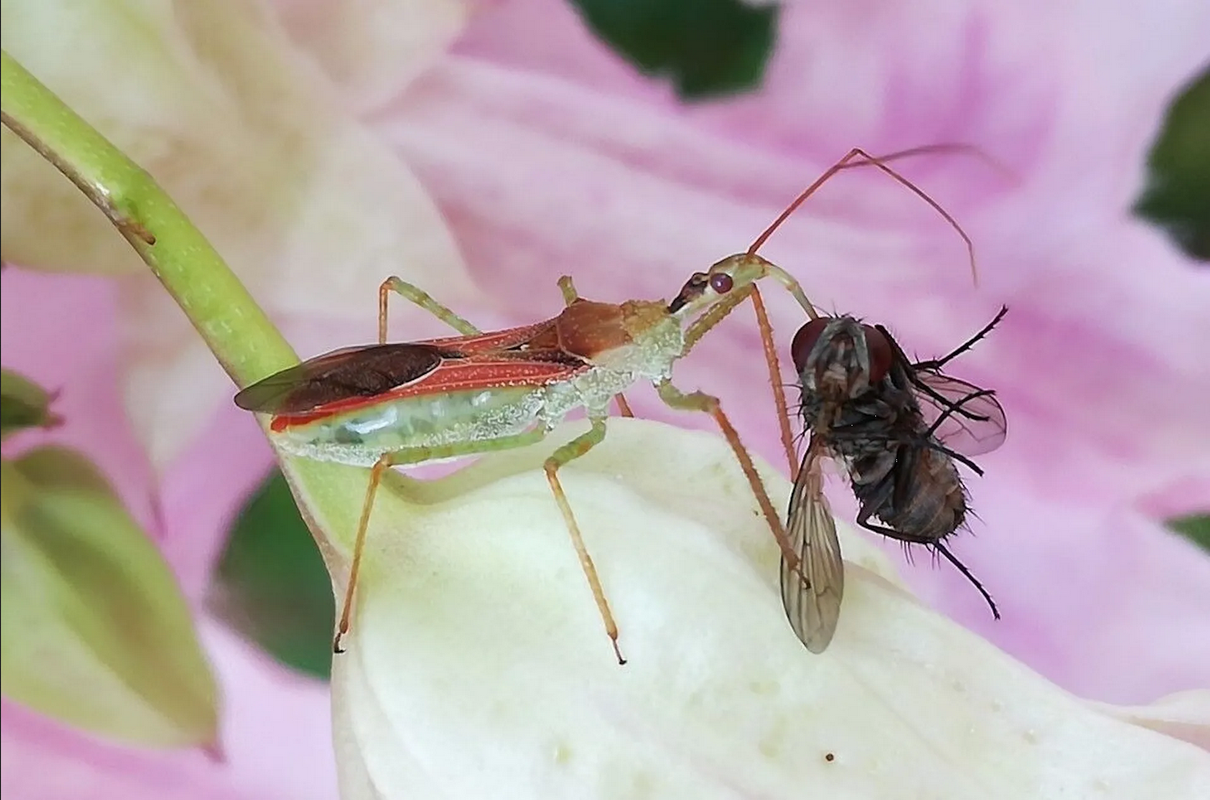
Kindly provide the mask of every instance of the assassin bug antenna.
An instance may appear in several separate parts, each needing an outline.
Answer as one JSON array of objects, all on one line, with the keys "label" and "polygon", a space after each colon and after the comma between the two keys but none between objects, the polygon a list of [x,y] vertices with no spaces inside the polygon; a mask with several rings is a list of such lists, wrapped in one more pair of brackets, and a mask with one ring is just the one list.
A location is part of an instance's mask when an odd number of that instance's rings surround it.
[{"label": "assassin bug antenna", "polygon": [[[977,267],[973,241],[952,215],[919,187],[888,165],[887,162],[917,155],[941,152],[972,152],[983,154],[971,145],[944,144],[912,148],[878,157],[872,156],[859,148],[855,148],[826,171],[801,193],[753,243],[747,252],[754,255],[778,228],[812,195],[825,183],[840,171],[863,166],[874,166],[907,188],[927,203],[954,228],[966,245],[973,279],[977,286]],[[857,158],[863,159],[857,163],[850,163]]]}]

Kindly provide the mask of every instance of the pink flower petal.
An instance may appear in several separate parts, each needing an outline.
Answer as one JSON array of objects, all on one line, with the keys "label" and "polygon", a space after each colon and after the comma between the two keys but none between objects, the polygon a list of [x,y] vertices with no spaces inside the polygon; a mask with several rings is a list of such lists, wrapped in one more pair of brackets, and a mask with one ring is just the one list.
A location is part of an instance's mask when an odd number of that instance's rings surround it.
[{"label": "pink flower petal", "polygon": [[[156,538],[190,599],[200,602],[232,518],[268,467],[272,456],[253,420],[232,407],[221,411],[205,427],[210,436],[195,445],[187,460],[165,478],[162,491],[155,494],[147,463],[127,422],[118,395],[113,291],[109,282],[91,277],[35,274],[6,268],[3,278],[3,346],[0,361],[61,392],[54,408],[66,418],[62,428],[22,437],[49,439],[80,450],[95,460]],[[181,797],[236,798],[324,798],[336,796],[326,685],[291,673],[213,622],[203,620],[202,639],[220,674],[223,697],[222,743],[227,762],[217,765],[198,753],[150,753],[97,742],[6,702],[4,706],[4,790],[22,798],[66,798],[80,796],[79,786],[96,786],[90,796],[164,797],[170,787],[180,787]]]},{"label": "pink flower petal", "polygon": [[[277,320],[294,316],[362,318],[366,338],[373,335],[375,285],[391,273],[436,270],[444,276],[448,297],[470,303],[476,294],[435,206],[406,166],[342,107],[339,89],[288,37],[270,10],[257,4],[189,4],[177,13],[163,4],[136,4],[115,15],[109,7],[57,1],[25,4],[5,17],[5,46],[21,62],[143,168],[175,199]],[[6,175],[5,255],[32,268],[83,269],[122,275],[120,331],[124,344],[124,390],[132,421],[158,471],[198,435],[231,386],[184,317],[100,213],[26,145],[10,136],[4,140]],[[366,0],[353,7],[334,6],[321,33],[299,19],[294,32],[333,36],[315,46],[338,59],[357,32],[379,34],[376,45],[355,50],[353,69],[404,67],[413,72],[436,55],[461,24],[463,8],[455,3],[416,6],[384,0]],[[353,95],[380,77],[345,75]],[[124,80],[106,80],[117,71]]]},{"label": "pink flower petal", "polygon": [[114,382],[119,369],[115,346],[116,328],[113,315],[115,291],[111,281],[96,277],[34,273],[7,267],[0,278],[0,362],[7,368],[17,370],[57,395],[51,408],[63,418],[63,425],[49,431],[23,434],[12,445],[19,448],[36,441],[61,443],[81,451],[94,461],[115,487],[129,509],[153,536],[158,534],[147,458],[133,435]]},{"label": "pink flower petal", "polygon": [[[381,127],[422,171],[453,221],[468,258],[492,296],[539,319],[558,308],[553,279],[574,266],[582,293],[604,300],[674,293],[691,269],[746,246],[794,189],[754,196],[760,175],[816,175],[823,167],[752,152],[626,100],[588,95],[558,81],[502,71],[483,64],[454,61],[422,83],[399,114]],[[832,304],[890,322],[909,350],[941,354],[979,328],[1000,300],[1014,307],[1002,329],[962,362],[973,380],[985,380],[1042,418],[1048,438],[1066,437],[1056,456],[1089,440],[1107,456],[1133,458],[1136,473],[1168,469],[1174,460],[1198,457],[1190,431],[1210,431],[1210,422],[1166,386],[1210,389],[1210,375],[1199,368],[1197,341],[1210,337],[1210,320],[1197,311],[1210,302],[1210,283],[1166,250],[1155,234],[1119,225],[1100,231],[1100,248],[1128,259],[1118,270],[1096,277],[1095,291],[1080,291],[1095,275],[1073,277],[1059,247],[1045,256],[989,247],[980,251],[985,285],[978,300],[966,286],[960,241],[937,242],[935,232],[952,233],[926,209],[926,228],[896,225],[889,232],[834,212],[825,220],[801,216],[770,243],[769,251],[791,253],[783,264],[808,263],[809,271],[797,270],[825,309]],[[709,340],[715,370],[746,366],[729,384],[762,385],[761,364],[746,357],[753,335],[740,339],[733,323]],[[1032,285],[988,289],[988,277],[1017,271],[1038,263]],[[913,198],[895,185],[866,175],[861,187],[885,202],[888,190],[909,208]],[[774,322],[787,338],[802,316],[796,306],[774,299]],[[1127,327],[1106,326],[1114,307],[1134,309]],[[1130,436],[1143,414],[1149,416],[1148,438]],[[714,177],[690,173],[686,161],[716,169]],[[1087,415],[1080,394],[1095,396],[1099,414]],[[733,193],[724,187],[746,164],[748,173]],[[1163,276],[1144,295],[1138,275]],[[1090,253],[1075,265],[1114,263]],[[621,117],[630,123],[615,135],[607,120]],[[1021,223],[1037,230],[1046,220],[1037,214]],[[584,143],[579,138],[587,129],[598,132]]]}]

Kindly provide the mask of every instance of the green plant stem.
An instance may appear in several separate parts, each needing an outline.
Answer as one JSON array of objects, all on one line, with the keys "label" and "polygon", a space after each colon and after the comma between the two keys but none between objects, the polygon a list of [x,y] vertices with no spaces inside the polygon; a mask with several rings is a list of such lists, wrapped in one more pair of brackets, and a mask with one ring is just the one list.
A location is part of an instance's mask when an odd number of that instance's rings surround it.
[{"label": "green plant stem", "polygon": [[[233,381],[241,388],[267,375],[297,363],[297,356],[220,256],[152,178],[74,112],[8,54],[3,51],[0,83],[3,123],[61,171],[107,215],[181,307]],[[334,538],[347,547],[354,537],[349,525],[330,531],[316,520],[356,519],[358,490],[348,491],[348,474],[365,470],[281,457],[283,469],[299,502],[322,553],[328,558],[332,549],[325,543]],[[261,416],[262,427],[269,418]]]},{"label": "green plant stem", "polygon": [[240,387],[297,362],[295,353],[211,245],[152,178],[73,111],[7,53],[3,52],[0,84],[4,125],[50,161],[101,209],[133,247],[181,307],[233,381]]}]

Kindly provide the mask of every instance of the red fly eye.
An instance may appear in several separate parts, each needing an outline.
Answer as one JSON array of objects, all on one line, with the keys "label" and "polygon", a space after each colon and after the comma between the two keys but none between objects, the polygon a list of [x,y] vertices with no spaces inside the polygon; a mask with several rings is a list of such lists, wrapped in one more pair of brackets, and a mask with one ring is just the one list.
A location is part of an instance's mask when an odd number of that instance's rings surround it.
[{"label": "red fly eye", "polygon": [[830,321],[830,318],[817,318],[800,327],[792,340],[791,349],[791,355],[797,372],[801,374],[805,369],[808,358],[812,350]]},{"label": "red fly eye", "polygon": [[725,294],[731,291],[734,285],[733,278],[729,275],[725,273],[718,273],[710,276],[710,287],[718,294]]},{"label": "red fly eye", "polygon": [[876,328],[868,325],[862,326],[870,361],[870,372],[869,379],[871,384],[878,383],[885,377],[891,366],[893,358],[893,350],[886,336]]}]

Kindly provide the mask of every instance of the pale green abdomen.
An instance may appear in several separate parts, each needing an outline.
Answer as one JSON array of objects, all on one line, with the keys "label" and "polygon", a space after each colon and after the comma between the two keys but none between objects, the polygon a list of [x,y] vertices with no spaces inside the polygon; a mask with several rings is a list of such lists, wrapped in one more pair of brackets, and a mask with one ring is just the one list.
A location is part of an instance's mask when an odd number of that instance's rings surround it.
[{"label": "pale green abdomen", "polygon": [[[409,448],[440,448],[453,444],[492,440],[532,429],[539,420],[549,391],[544,387],[509,387],[484,390],[458,391],[381,403],[291,427],[274,435],[274,440],[284,451],[311,459],[360,466],[371,466],[383,454]],[[415,464],[429,459],[419,458]]]}]

